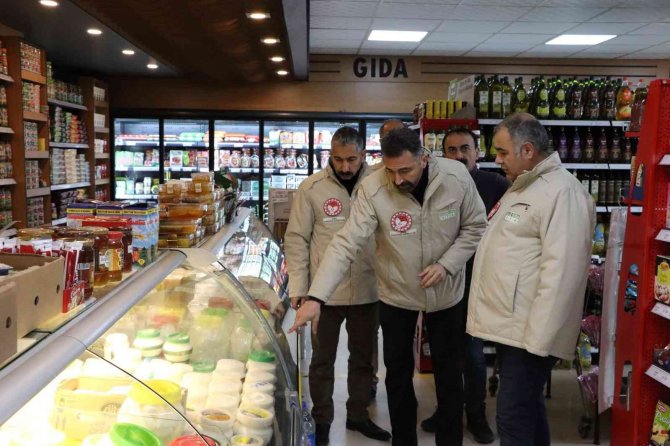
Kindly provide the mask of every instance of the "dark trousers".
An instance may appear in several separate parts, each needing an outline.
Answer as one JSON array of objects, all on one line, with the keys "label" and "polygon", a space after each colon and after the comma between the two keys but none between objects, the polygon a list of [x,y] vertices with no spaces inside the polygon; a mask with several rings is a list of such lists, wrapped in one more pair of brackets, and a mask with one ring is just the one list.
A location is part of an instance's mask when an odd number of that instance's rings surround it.
[{"label": "dark trousers", "polygon": [[[462,415],[463,411],[463,386],[462,375],[464,326],[462,313],[464,309],[463,301],[451,308],[425,314],[434,372],[438,405],[437,418],[436,444],[440,446],[461,446],[463,439]],[[383,336],[384,360],[387,372],[385,381],[393,436],[392,446],[417,446],[417,402],[412,381],[414,370],[413,344],[417,321],[418,312],[403,309],[380,302],[380,319]]]},{"label": "dark trousers", "polygon": [[485,409],[487,369],[485,360],[483,340],[466,334],[466,343],[464,375],[463,374],[464,382],[465,408],[469,420],[474,416],[478,416],[485,415]]},{"label": "dark trousers", "polygon": [[557,360],[554,356],[542,357],[530,353],[523,349],[497,344],[496,349],[500,370],[500,387],[497,399],[497,408],[496,421],[501,446],[550,446],[550,435],[546,412],[543,390],[550,372]]},{"label": "dark trousers", "polygon": [[353,421],[363,421],[369,418],[367,407],[369,402],[373,373],[372,358],[377,339],[377,332],[379,324],[379,307],[377,302],[371,304],[344,306],[322,306],[317,333],[312,339],[313,347],[313,356],[310,364],[309,377],[310,392],[313,404],[312,416],[317,424],[331,424],[334,416],[333,396],[334,380],[334,368],[341,324],[346,321],[345,327],[348,334],[348,348],[349,352],[347,386],[348,384],[347,418]]}]

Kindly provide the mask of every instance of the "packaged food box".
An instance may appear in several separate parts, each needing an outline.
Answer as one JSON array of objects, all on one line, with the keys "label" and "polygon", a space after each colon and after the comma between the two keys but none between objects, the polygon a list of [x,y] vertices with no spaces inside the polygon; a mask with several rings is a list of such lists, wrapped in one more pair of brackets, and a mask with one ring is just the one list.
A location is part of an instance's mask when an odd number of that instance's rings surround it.
[{"label": "packaged food box", "polygon": [[188,248],[194,246],[196,243],[196,233],[190,234],[161,234],[158,243],[158,247],[162,249],[169,248]]},{"label": "packaged food box", "polygon": [[159,230],[161,235],[166,234],[187,234],[196,233],[200,227],[202,223],[202,219],[198,218],[199,219],[182,219],[184,220],[171,219],[160,222],[160,226]]},{"label": "packaged food box", "polygon": [[652,426],[651,431],[649,446],[666,446],[670,440],[670,407],[661,401],[658,401]]},{"label": "packaged food box", "polygon": [[159,227],[159,208],[155,203],[137,202],[125,207],[123,213],[123,217],[130,219],[133,232],[133,263],[137,264],[140,266],[146,266],[155,260],[157,255]]},{"label": "packaged food box", "polygon": [[195,194],[187,193],[182,195],[182,203],[200,203],[213,205],[215,202],[213,193],[209,193]]},{"label": "packaged food box", "polygon": [[656,258],[654,294],[655,299],[666,304],[670,304],[670,257],[658,255]]},{"label": "packaged food box", "polygon": [[186,219],[201,218],[206,215],[209,207],[205,204],[199,204],[183,203],[181,204],[171,204],[165,205],[166,214],[169,219]]},{"label": "packaged food box", "polygon": [[92,201],[87,202],[78,202],[69,204],[66,211],[67,215],[67,227],[81,227],[81,221],[85,219],[90,218],[96,215],[97,203]]},{"label": "packaged food box", "polygon": [[10,282],[0,286],[0,321],[4,321],[0,326],[0,364],[15,354],[17,350],[17,288],[15,283]]},{"label": "packaged food box", "polygon": [[0,253],[0,263],[13,267],[13,273],[9,275],[0,277],[0,285],[15,283],[17,296],[16,303],[16,336],[20,338],[37,328],[42,324],[61,313],[63,302],[64,258],[60,257],[47,257],[39,255],[13,254]]},{"label": "packaged food box", "polygon": [[184,182],[185,189],[184,193],[188,194],[192,194],[196,195],[205,194],[211,195],[212,191],[214,190],[213,183],[207,182]]}]

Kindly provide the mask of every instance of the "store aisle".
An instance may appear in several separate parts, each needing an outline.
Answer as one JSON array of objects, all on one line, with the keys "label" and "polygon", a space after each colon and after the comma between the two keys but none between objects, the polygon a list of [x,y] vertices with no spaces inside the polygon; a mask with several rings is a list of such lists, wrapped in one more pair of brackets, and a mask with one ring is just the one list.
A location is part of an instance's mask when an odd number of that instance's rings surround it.
[{"label": "store aisle", "polygon": [[[552,446],[568,446],[593,444],[593,438],[581,439],[576,429],[583,412],[582,404],[574,370],[553,370],[552,399],[546,401],[552,433]],[[330,434],[331,446],[369,446],[385,444],[364,437],[358,433],[349,431],[345,429],[346,408],[347,344],[347,332],[341,329],[340,340],[335,370],[336,379],[334,399],[335,407],[335,418]],[[419,401],[418,419],[422,420],[431,415],[435,405],[434,381],[432,374],[417,374],[414,379],[415,390]],[[386,392],[383,383],[385,373],[381,351],[381,331],[380,333],[380,368],[379,373],[380,383],[375,404],[369,407],[371,418],[383,428],[390,430]],[[490,424],[495,430],[495,398],[487,398],[487,413]],[[601,432],[601,445],[609,446],[609,417],[605,415]],[[419,446],[431,446],[435,444],[433,435],[424,432],[419,428]],[[466,428],[464,446],[472,446],[477,445]],[[492,445],[500,445],[497,441]]]}]

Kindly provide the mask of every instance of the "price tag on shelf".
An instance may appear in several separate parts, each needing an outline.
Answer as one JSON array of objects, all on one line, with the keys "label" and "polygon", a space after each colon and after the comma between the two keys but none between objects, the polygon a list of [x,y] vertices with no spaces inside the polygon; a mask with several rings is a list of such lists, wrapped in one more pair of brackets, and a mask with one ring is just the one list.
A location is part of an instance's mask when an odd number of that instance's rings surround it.
[{"label": "price tag on shelf", "polygon": [[657,235],[656,240],[670,243],[670,230],[666,229],[661,229]]},{"label": "price tag on shelf", "polygon": [[670,154],[665,154],[659,163],[659,165],[670,165]]},{"label": "price tag on shelf", "polygon": [[654,306],[652,310],[652,313],[656,314],[662,317],[670,320],[670,306],[664,304],[660,302],[657,302]]},{"label": "price tag on shelf", "polygon": [[646,372],[647,375],[666,386],[666,387],[670,387],[670,374],[662,369],[654,365],[652,365]]}]

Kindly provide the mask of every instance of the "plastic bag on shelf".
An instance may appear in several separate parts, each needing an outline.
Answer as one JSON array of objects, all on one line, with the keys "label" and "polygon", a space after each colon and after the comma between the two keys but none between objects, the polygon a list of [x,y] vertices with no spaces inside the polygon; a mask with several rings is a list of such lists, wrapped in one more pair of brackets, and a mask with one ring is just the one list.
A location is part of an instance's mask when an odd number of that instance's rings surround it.
[{"label": "plastic bag on shelf", "polygon": [[590,403],[595,403],[597,398],[598,392],[598,387],[599,367],[593,367],[590,371],[581,375],[577,378],[578,380],[584,395]]},{"label": "plastic bag on shelf", "polygon": [[597,295],[602,296],[604,287],[604,264],[602,265],[590,265],[588,272],[588,288]]},{"label": "plastic bag on shelf", "polygon": [[601,320],[600,316],[593,315],[589,315],[582,320],[581,325],[581,329],[588,337],[593,347],[599,348],[600,344]]}]

